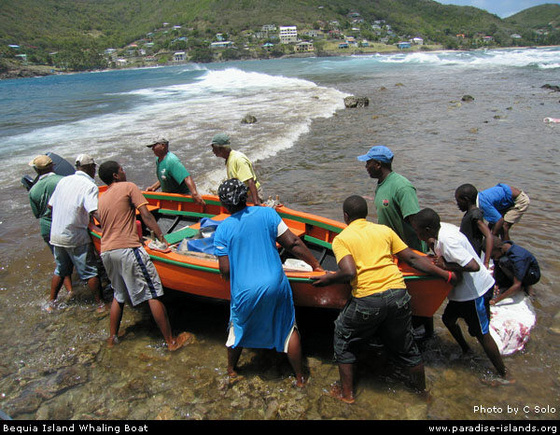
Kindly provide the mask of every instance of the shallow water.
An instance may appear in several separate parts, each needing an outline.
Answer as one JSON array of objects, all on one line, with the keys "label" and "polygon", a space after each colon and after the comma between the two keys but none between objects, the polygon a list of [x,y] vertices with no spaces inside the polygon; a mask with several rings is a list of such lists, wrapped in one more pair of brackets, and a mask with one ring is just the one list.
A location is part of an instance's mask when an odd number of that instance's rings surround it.
[{"label": "shallow water", "polygon": [[[502,181],[524,189],[532,199],[531,208],[511,233],[515,241],[531,250],[539,259],[543,273],[533,301],[539,320],[524,351],[504,359],[517,381],[513,386],[491,387],[481,382],[495,373],[479,345],[472,341],[475,357],[464,359],[441,321],[441,309],[435,317],[436,337],[422,344],[432,401],[427,402],[384,373],[385,357],[380,349],[369,349],[359,367],[356,404],[347,406],[325,395],[332,382],[338,379],[338,369],[332,362],[332,328],[336,312],[300,309],[296,312],[311,381],[305,389],[296,388],[286,358],[273,352],[245,350],[239,363],[244,379],[232,385],[227,379],[225,342],[228,307],[167,292],[166,299],[174,329],[194,332],[197,342],[173,354],[168,353],[147,309],[125,309],[123,324],[127,331],[120,344],[109,351],[104,345],[109,326],[108,316],[97,316],[86,289],[81,290],[76,301],[70,301],[50,316],[42,310],[53,268],[52,258],[38,235],[37,225],[27,207],[25,193],[12,178],[1,196],[10,204],[1,211],[1,273],[0,304],[2,312],[0,375],[0,408],[16,419],[97,419],[120,420],[186,419],[191,420],[255,419],[462,420],[557,420],[559,405],[560,306],[556,290],[560,272],[560,264],[554,249],[560,240],[554,230],[560,211],[556,195],[560,125],[543,124],[543,118],[560,113],[560,94],[540,88],[558,77],[548,69],[512,67],[468,67],[440,66],[428,69],[407,65],[388,69],[360,64],[361,58],[347,63],[337,59],[329,74],[312,61],[302,60],[295,74],[322,87],[338,89],[340,96],[350,94],[369,96],[371,105],[362,109],[339,109],[333,117],[314,118],[308,131],[303,129],[294,145],[255,162],[266,192],[278,196],[287,206],[341,220],[341,202],[352,193],[372,197],[375,185],[356,158],[374,144],[388,144],[396,154],[394,170],[408,177],[417,187],[421,206],[435,208],[446,222],[460,223],[461,213],[453,202],[453,192],[458,185],[469,181],[481,189]],[[96,149],[97,157],[143,163],[127,166],[128,179],[144,186],[152,181],[151,164],[143,149],[136,152],[127,145],[127,151]],[[196,176],[206,192],[221,165],[212,159],[197,163]],[[251,130],[237,132],[250,150],[251,131],[264,134],[257,125]],[[473,95],[474,102],[461,102],[462,95]],[[199,137],[209,137],[214,126]]]}]

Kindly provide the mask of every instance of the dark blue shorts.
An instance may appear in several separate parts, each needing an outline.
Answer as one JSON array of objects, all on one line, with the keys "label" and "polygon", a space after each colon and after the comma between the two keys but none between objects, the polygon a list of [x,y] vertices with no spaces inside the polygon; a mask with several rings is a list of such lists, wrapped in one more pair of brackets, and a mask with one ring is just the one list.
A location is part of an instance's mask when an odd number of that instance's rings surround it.
[{"label": "dark blue shorts", "polygon": [[351,298],[341,312],[335,322],[334,347],[335,361],[342,364],[355,363],[358,346],[368,342],[375,336],[379,336],[385,346],[396,360],[405,366],[414,367],[422,362],[421,354],[414,340],[411,318],[410,297],[406,289],[392,289],[381,293],[361,298]]},{"label": "dark blue shorts", "polygon": [[480,336],[489,333],[490,319],[490,313],[489,302],[492,296],[493,288],[491,288],[486,294],[470,301],[449,301],[442,316],[442,321],[446,324],[454,324],[460,317],[467,323],[469,334],[474,337]]}]

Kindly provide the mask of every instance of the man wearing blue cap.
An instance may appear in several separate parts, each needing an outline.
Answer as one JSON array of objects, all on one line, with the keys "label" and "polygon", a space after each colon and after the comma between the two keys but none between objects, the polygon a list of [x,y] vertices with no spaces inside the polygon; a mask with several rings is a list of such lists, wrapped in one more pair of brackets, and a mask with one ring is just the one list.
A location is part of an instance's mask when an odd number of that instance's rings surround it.
[{"label": "man wearing blue cap", "polygon": [[374,146],[364,155],[358,156],[357,160],[366,162],[366,169],[371,178],[375,178],[379,181],[375,191],[374,204],[376,208],[378,219],[378,223],[388,226],[393,229],[410,248],[423,252],[427,252],[427,246],[419,240],[410,223],[411,218],[420,211],[415,188],[409,180],[403,176],[392,171],[393,152],[385,146]]},{"label": "man wearing blue cap", "polygon": [[[377,212],[378,223],[392,228],[397,234],[410,248],[422,252],[428,252],[427,244],[419,239],[411,224],[411,220],[420,210],[415,188],[409,180],[403,176],[392,171],[392,163],[394,155],[387,146],[374,146],[364,155],[358,156],[357,160],[366,162],[366,169],[371,178],[376,178],[378,182],[375,192],[374,204]],[[413,316],[413,324],[416,329],[424,325],[424,338],[433,335],[433,319]]]}]

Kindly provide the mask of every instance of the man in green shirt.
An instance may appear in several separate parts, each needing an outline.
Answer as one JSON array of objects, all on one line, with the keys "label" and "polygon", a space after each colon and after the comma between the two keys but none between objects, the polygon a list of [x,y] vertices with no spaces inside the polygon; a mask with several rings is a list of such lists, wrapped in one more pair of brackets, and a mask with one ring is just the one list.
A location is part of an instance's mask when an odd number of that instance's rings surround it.
[{"label": "man in green shirt", "polygon": [[156,175],[159,180],[145,190],[150,191],[157,191],[161,186],[162,192],[185,194],[186,195],[192,195],[193,200],[199,204],[204,205],[205,202],[197,191],[196,185],[190,174],[176,155],[169,151],[169,141],[163,138],[161,138],[146,146],[152,149],[156,157]]},{"label": "man in green shirt", "polygon": [[[366,162],[366,169],[371,178],[376,178],[378,182],[375,192],[374,204],[377,212],[378,223],[392,228],[408,247],[424,253],[428,251],[427,244],[419,239],[411,224],[411,220],[420,210],[416,189],[408,179],[392,170],[392,165],[394,154],[387,146],[373,146],[366,154],[356,157],[360,161]],[[424,336],[429,338],[433,333],[433,319],[414,316],[413,323],[415,328],[423,325],[425,332]]]},{"label": "man in green shirt", "polygon": [[[38,175],[38,180],[29,191],[29,198],[32,211],[35,217],[39,219],[41,236],[47,244],[52,253],[54,248],[50,243],[50,235],[52,220],[52,210],[48,206],[49,200],[53,193],[58,183],[64,177],[53,172],[53,160],[48,155],[39,155],[32,160],[28,165],[32,166]],[[64,278],[64,284],[69,293],[72,293],[72,286],[71,275]]]},{"label": "man in green shirt", "polygon": [[230,139],[228,135],[224,133],[218,133],[213,138],[211,144],[213,152],[217,157],[225,158],[227,174],[228,179],[236,178],[242,182],[247,186],[249,193],[249,201],[251,201],[256,205],[262,204],[262,196],[260,192],[260,184],[258,180],[251,161],[241,152],[231,149],[230,145]]},{"label": "man in green shirt", "polygon": [[411,225],[410,221],[420,210],[415,188],[410,181],[403,176],[392,171],[393,154],[390,149],[384,146],[373,146],[366,155],[358,156],[358,161],[366,161],[366,169],[371,178],[376,178],[378,182],[375,192],[374,203],[377,211],[378,223],[388,226],[393,229],[410,248],[423,252],[427,252],[427,247],[425,243],[420,241]]}]

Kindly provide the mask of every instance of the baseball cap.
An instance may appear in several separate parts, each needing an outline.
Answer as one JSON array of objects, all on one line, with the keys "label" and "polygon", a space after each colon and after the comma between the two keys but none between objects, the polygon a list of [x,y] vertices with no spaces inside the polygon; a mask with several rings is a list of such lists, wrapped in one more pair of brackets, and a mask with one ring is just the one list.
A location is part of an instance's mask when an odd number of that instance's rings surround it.
[{"label": "baseball cap", "polygon": [[49,156],[45,155],[39,155],[34,158],[30,163],[29,161],[29,166],[35,167],[35,168],[40,170],[45,169],[54,162],[52,160]]},{"label": "baseball cap", "polygon": [[211,145],[215,145],[220,146],[226,145],[230,143],[230,139],[228,135],[225,133],[219,133],[213,136],[212,140]]},{"label": "baseball cap", "polygon": [[94,159],[90,156],[87,154],[80,154],[76,159],[76,166],[84,166],[88,165],[95,164]]},{"label": "baseball cap", "polygon": [[150,144],[146,146],[150,148],[158,144],[163,144],[168,145],[169,143],[170,142],[166,139],[162,137],[159,137]]},{"label": "baseball cap", "polygon": [[356,158],[360,161],[364,161],[375,160],[384,163],[390,163],[394,156],[391,150],[385,146],[374,146],[369,149],[369,151],[364,155],[359,156]]}]

